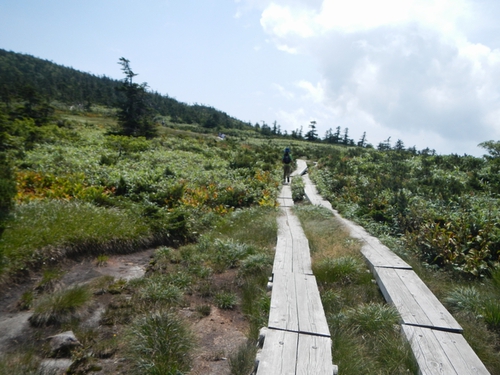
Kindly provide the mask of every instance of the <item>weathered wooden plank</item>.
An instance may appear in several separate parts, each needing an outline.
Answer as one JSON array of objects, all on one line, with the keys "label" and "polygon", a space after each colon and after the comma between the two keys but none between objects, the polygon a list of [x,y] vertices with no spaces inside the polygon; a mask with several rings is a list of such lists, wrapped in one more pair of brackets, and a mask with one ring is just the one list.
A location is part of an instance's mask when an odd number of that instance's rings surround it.
[{"label": "weathered wooden plank", "polygon": [[415,273],[414,271],[410,270],[383,268],[376,267],[375,274],[379,286],[387,301],[393,304],[397,309],[401,317],[402,323],[456,332],[463,332],[462,328],[454,318]]},{"label": "weathered wooden plank", "polygon": [[283,198],[287,198],[292,199],[292,195],[291,186],[289,185],[283,185],[280,192],[279,197]]},{"label": "weathered wooden plank", "polygon": [[288,198],[278,197],[277,200],[278,205],[281,207],[292,207],[294,206],[294,202],[292,198]]},{"label": "weathered wooden plank", "polygon": [[271,297],[270,311],[268,327],[271,328],[324,336],[329,338],[330,334],[317,286],[316,280],[314,276],[295,273],[278,272],[273,275],[273,287]]},{"label": "weathered wooden plank", "polygon": [[335,367],[332,362],[331,347],[332,344],[330,338],[310,335],[299,334],[298,341],[298,348],[296,374],[299,375],[333,375]]},{"label": "weathered wooden plank", "polygon": [[305,236],[298,236],[294,235],[292,256],[293,260],[293,266],[292,268],[293,272],[304,274],[312,274],[312,268],[310,254],[309,244],[308,240]]},{"label": "weathered wooden plank", "polygon": [[305,174],[307,170],[308,169],[307,164],[304,160],[300,159],[297,159],[296,162],[296,168],[291,174],[291,176],[301,176]]},{"label": "weathered wooden plank", "polygon": [[308,175],[304,175],[303,178],[305,185],[305,194],[309,201],[314,205],[320,205],[333,210],[333,209],[330,203],[322,198],[317,191],[316,187],[311,181]]},{"label": "weathered wooden plank", "polygon": [[361,252],[363,256],[364,256],[373,272],[373,267],[399,268],[404,269],[411,269],[413,268],[395,254],[389,249],[383,245],[374,243],[371,240],[370,243],[364,243],[361,248]]},{"label": "weathered wooden plank", "polygon": [[296,298],[297,304],[299,332],[330,337],[329,329],[320,296],[315,277],[311,275],[294,274],[296,291]]},{"label": "weathered wooden plank", "polygon": [[291,255],[291,251],[293,251],[293,238],[288,223],[288,216],[286,210],[282,209],[280,215],[277,219],[278,228],[278,232],[276,248],[273,266],[273,272],[283,271],[292,272],[292,264],[293,260]]},{"label": "weathered wooden plank", "polygon": [[298,342],[298,334],[293,332],[289,332],[277,330],[268,330],[266,334],[262,351],[260,354],[259,362],[256,375],[286,375],[295,374],[296,369]]},{"label": "weathered wooden plank", "polygon": [[295,332],[299,332],[299,315],[297,309],[297,297],[295,279],[293,273],[283,272],[275,272],[273,276],[273,284],[272,288],[268,326],[270,328]]},{"label": "weathered wooden plank", "polygon": [[276,248],[276,252],[273,267],[273,273],[279,271],[292,272],[296,272],[308,274],[312,274],[310,252],[308,241],[305,235],[298,219],[289,208],[283,206],[282,210],[283,214],[278,217],[278,236]]},{"label": "weathered wooden plank", "polygon": [[303,230],[299,220],[296,215],[294,215],[291,209],[286,209],[287,213],[289,229],[292,234],[293,241],[292,256],[293,261],[292,268],[292,272],[302,273],[307,274],[312,274],[311,261],[309,243],[307,238]]},{"label": "weathered wooden plank", "polygon": [[403,331],[407,339],[410,343],[415,357],[420,369],[419,373],[425,375],[443,374],[448,375],[469,375],[476,374],[487,375],[489,372],[480,360],[461,334],[457,333],[447,332],[420,327],[402,325]]}]

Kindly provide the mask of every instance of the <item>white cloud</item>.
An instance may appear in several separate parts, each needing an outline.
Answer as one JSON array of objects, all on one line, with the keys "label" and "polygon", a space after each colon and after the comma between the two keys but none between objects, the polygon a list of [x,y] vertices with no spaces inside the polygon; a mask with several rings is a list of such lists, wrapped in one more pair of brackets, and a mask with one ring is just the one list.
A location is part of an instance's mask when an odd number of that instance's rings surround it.
[{"label": "white cloud", "polygon": [[375,143],[390,136],[401,138],[408,145],[414,140],[418,148],[430,147],[442,152],[452,152],[454,144],[465,153],[473,153],[478,143],[498,134],[500,98],[500,51],[481,42],[480,33],[475,31],[475,41],[469,40],[467,32],[481,27],[476,5],[468,0],[352,0],[292,1],[276,0],[265,5],[261,14],[261,26],[281,51],[311,55],[318,63],[321,77],[318,84],[299,79],[298,87],[306,91],[301,108],[317,117],[322,110],[325,123],[342,124],[361,134],[366,130],[368,138],[379,138]]},{"label": "white cloud", "polygon": [[304,98],[309,99],[317,103],[324,103],[325,99],[325,90],[324,83],[320,82],[315,85],[310,82],[302,80],[296,84],[299,88],[303,89],[306,93]]},{"label": "white cloud", "polygon": [[261,24],[265,31],[278,37],[284,37],[291,34],[306,38],[314,35],[314,24],[311,20],[311,15],[315,14],[306,8],[302,8],[294,9],[288,6],[282,6],[272,3],[262,12]]},{"label": "white cloud", "polygon": [[285,98],[290,100],[295,98],[294,92],[286,90],[284,87],[276,83],[273,83],[272,86],[273,89],[279,92],[280,95]]}]

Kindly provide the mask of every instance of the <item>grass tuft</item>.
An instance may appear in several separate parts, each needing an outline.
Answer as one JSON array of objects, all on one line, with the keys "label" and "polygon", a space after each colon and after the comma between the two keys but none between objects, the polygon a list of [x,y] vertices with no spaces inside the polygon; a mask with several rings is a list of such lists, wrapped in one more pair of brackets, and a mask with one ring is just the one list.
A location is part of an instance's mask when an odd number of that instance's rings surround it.
[{"label": "grass tuft", "polygon": [[330,283],[338,282],[342,284],[346,284],[355,281],[364,270],[363,264],[357,258],[350,256],[345,256],[337,258],[324,258],[314,263],[313,272],[319,282]]},{"label": "grass tuft", "polygon": [[265,253],[257,253],[249,256],[242,261],[239,270],[239,275],[242,277],[252,275],[256,276],[261,275],[270,275],[272,267],[273,262],[273,258],[269,255]]},{"label": "grass tuft", "polygon": [[87,287],[83,286],[76,286],[62,291],[42,296],[35,304],[33,315],[28,319],[33,326],[58,325],[67,322],[77,317],[77,310],[82,307],[91,299],[92,295]]},{"label": "grass tuft", "polygon": [[488,299],[484,304],[482,311],[482,315],[486,323],[493,331],[500,332],[500,303],[495,299]]},{"label": "grass tuft", "polygon": [[394,328],[394,326],[398,324],[399,315],[395,307],[383,304],[375,303],[370,303],[366,304],[362,304],[353,308],[346,309],[341,315],[340,319],[345,320],[344,324],[350,327],[353,331],[362,333],[363,334],[373,334],[382,331],[389,331]]},{"label": "grass tuft", "polygon": [[172,306],[181,304],[183,299],[183,292],[178,286],[171,284],[166,276],[162,275],[148,278],[139,290],[139,299],[147,303],[155,305],[161,305]]},{"label": "grass tuft", "polygon": [[292,192],[292,198],[294,202],[299,202],[304,200],[305,194],[305,184],[302,177],[300,176],[295,176],[292,180],[291,188]]},{"label": "grass tuft", "polygon": [[253,340],[249,340],[244,344],[240,345],[238,349],[234,353],[229,356],[229,362],[231,373],[232,375],[249,374],[251,373],[254,367],[257,348],[256,344]]},{"label": "grass tuft", "polygon": [[175,375],[184,373],[189,371],[192,360],[190,353],[194,345],[194,341],[193,336],[185,324],[174,313],[156,312],[134,322],[130,329],[128,344],[129,356],[137,373],[148,375]]},{"label": "grass tuft", "polygon": [[459,286],[450,291],[446,297],[445,297],[444,301],[452,311],[459,312],[465,312],[475,314],[479,311],[483,301],[481,295],[478,290],[474,287],[466,286]]},{"label": "grass tuft", "polygon": [[201,317],[206,317],[210,315],[211,313],[211,305],[205,304],[201,305],[196,306],[196,310]]},{"label": "grass tuft", "polygon": [[229,292],[218,292],[214,297],[216,305],[221,309],[230,310],[235,308],[237,304],[237,299],[238,301],[236,294]]}]

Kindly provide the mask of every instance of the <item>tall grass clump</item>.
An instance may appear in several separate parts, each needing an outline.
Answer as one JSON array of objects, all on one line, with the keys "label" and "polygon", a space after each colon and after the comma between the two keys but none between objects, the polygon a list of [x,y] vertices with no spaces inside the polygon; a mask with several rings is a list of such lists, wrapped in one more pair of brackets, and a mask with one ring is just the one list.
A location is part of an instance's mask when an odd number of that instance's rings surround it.
[{"label": "tall grass clump", "polygon": [[41,296],[35,303],[33,315],[28,319],[33,326],[54,325],[58,325],[69,321],[78,317],[77,313],[79,308],[83,307],[91,299],[92,295],[87,286],[76,286],[65,290]]},{"label": "tall grass clump", "polygon": [[331,283],[337,282],[344,283],[349,283],[355,278],[359,277],[364,267],[360,260],[352,256],[343,256],[338,258],[324,258],[316,262],[313,268],[313,272],[318,282]]},{"label": "tall grass clump", "polygon": [[213,263],[214,269],[218,272],[222,272],[227,269],[236,268],[244,258],[256,252],[255,247],[246,243],[236,242],[231,239],[225,240],[221,240],[217,239],[214,244],[214,252]]},{"label": "tall grass clump", "polygon": [[254,367],[255,359],[257,350],[257,346],[253,340],[249,340],[240,346],[234,353],[229,356],[229,362],[231,374],[232,375],[250,374]]},{"label": "tall grass clump", "polygon": [[236,307],[237,303],[237,298],[236,294],[229,292],[218,292],[214,297],[216,304],[220,309],[229,310],[233,309]]},{"label": "tall grass clump", "polygon": [[257,340],[260,328],[265,327],[267,324],[270,308],[270,298],[268,294],[267,295],[266,284],[259,278],[248,277],[243,279],[242,286],[241,285],[242,292],[241,309],[249,321],[250,324],[248,336],[251,340]]},{"label": "tall grass clump", "polygon": [[183,292],[181,288],[171,283],[168,276],[159,274],[144,280],[144,281],[138,290],[138,299],[146,303],[155,306],[172,306],[181,304],[183,297]]},{"label": "tall grass clump", "polygon": [[477,320],[483,320],[492,331],[496,332],[500,332],[500,304],[498,301],[498,294],[490,288],[489,293],[480,293],[477,287],[471,286],[458,286],[448,292],[448,293],[444,300],[451,311],[469,315]]},{"label": "tall grass clump", "polygon": [[473,286],[458,286],[450,291],[446,297],[445,297],[444,301],[450,309],[451,311],[458,312],[462,312],[474,314],[478,314],[480,310],[483,303],[483,298],[479,291]]},{"label": "tall grass clump", "polygon": [[150,315],[140,318],[133,323],[129,330],[127,343],[130,360],[135,374],[154,375],[176,375],[188,372],[192,363],[192,359],[190,353],[194,346],[194,339],[192,334],[182,320],[173,313],[163,312],[155,312]]},{"label": "tall grass clump", "polygon": [[399,315],[396,309],[392,306],[376,303],[368,303],[364,304],[361,304],[355,307],[344,309],[338,317],[347,328],[365,334],[375,334],[381,331],[387,331],[393,329],[398,323]]}]

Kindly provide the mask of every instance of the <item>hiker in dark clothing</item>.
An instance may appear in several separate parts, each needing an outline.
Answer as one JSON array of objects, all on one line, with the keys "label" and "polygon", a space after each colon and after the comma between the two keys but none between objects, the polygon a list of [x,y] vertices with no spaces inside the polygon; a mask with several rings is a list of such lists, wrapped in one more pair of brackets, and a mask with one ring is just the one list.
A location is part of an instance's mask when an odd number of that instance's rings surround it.
[{"label": "hiker in dark clothing", "polygon": [[293,159],[292,158],[291,153],[289,148],[285,148],[285,151],[282,159],[284,175],[283,174],[284,182],[289,184],[290,180],[291,168]]}]

